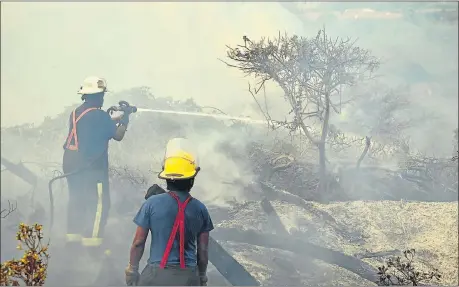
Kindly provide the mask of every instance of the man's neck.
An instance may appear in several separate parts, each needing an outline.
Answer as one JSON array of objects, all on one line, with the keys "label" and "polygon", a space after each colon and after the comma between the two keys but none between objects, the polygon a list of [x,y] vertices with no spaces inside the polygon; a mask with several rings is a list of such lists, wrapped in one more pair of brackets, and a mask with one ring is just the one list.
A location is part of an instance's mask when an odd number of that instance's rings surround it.
[{"label": "man's neck", "polygon": [[85,107],[90,108],[99,108],[97,109],[101,108],[100,103],[92,102],[85,101],[83,104]]},{"label": "man's neck", "polygon": [[191,191],[189,190],[182,190],[175,188],[171,188],[173,189],[167,189],[171,192],[185,194],[187,194]]}]

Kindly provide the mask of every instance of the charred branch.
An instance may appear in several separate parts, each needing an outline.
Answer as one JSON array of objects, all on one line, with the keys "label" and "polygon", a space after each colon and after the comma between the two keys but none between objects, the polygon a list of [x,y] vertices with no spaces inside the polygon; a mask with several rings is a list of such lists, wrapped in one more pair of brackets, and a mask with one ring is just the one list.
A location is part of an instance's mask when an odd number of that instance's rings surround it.
[{"label": "charred branch", "polygon": [[28,169],[21,163],[17,164],[15,164],[3,157],[1,157],[1,164],[12,173],[19,177],[28,183],[33,186],[36,186],[38,179],[36,175]]},{"label": "charred branch", "polygon": [[17,209],[17,201],[15,204],[11,204],[11,203],[8,199],[8,208],[2,209],[0,213],[0,217],[3,219],[5,218]]},{"label": "charred branch", "polygon": [[362,162],[368,152],[369,149],[371,144],[371,137],[366,136],[365,140],[366,140],[365,148],[364,149],[361,155],[358,160],[356,165],[356,169],[359,169]]}]

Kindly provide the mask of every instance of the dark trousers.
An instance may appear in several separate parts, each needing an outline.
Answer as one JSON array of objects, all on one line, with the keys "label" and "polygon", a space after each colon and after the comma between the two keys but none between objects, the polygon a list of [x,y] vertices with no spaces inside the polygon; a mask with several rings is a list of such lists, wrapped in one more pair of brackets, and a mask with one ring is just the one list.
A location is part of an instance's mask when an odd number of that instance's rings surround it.
[{"label": "dark trousers", "polygon": [[144,269],[141,274],[139,279],[138,286],[200,286],[200,282],[197,269],[196,267],[188,267],[185,269],[180,269],[180,266],[167,266],[163,269],[160,269],[159,266],[153,265],[148,264]]},{"label": "dark trousers", "polygon": [[84,245],[93,246],[101,246],[110,207],[109,181],[108,176],[108,168],[104,168],[100,165],[94,164],[90,166],[90,162],[84,162],[75,151],[64,151],[63,170],[66,173],[81,169],[82,170],[67,177],[68,188],[69,192],[69,199],[67,213],[67,238],[69,242],[80,242]]}]

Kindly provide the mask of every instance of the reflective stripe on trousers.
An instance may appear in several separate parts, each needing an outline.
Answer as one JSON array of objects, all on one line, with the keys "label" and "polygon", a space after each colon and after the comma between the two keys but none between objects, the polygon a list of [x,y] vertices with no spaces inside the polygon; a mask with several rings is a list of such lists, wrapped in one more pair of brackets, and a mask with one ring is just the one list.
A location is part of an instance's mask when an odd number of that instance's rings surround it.
[{"label": "reflective stripe on trousers", "polygon": [[[67,242],[80,242],[84,246],[100,246],[104,240],[98,236],[101,228],[101,223],[103,208],[103,184],[99,182],[97,185],[97,206],[95,215],[93,223],[92,233],[92,237],[85,237],[81,234],[69,233],[67,235]],[[70,217],[74,215],[69,214]]]}]

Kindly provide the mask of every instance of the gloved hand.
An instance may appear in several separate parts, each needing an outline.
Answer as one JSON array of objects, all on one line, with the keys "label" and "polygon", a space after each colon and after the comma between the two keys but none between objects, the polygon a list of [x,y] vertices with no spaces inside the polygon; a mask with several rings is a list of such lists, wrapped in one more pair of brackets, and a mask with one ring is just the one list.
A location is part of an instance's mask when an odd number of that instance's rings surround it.
[{"label": "gloved hand", "polygon": [[119,121],[120,124],[124,126],[127,126],[129,123],[129,114],[127,114],[125,113],[121,118]]},{"label": "gloved hand", "polygon": [[132,266],[130,263],[127,268],[125,270],[125,275],[126,285],[129,286],[136,286],[138,282],[140,275],[138,271],[138,266]]},{"label": "gloved hand", "polygon": [[199,276],[200,282],[200,286],[207,286],[207,283],[208,279],[205,273],[200,273]]}]

